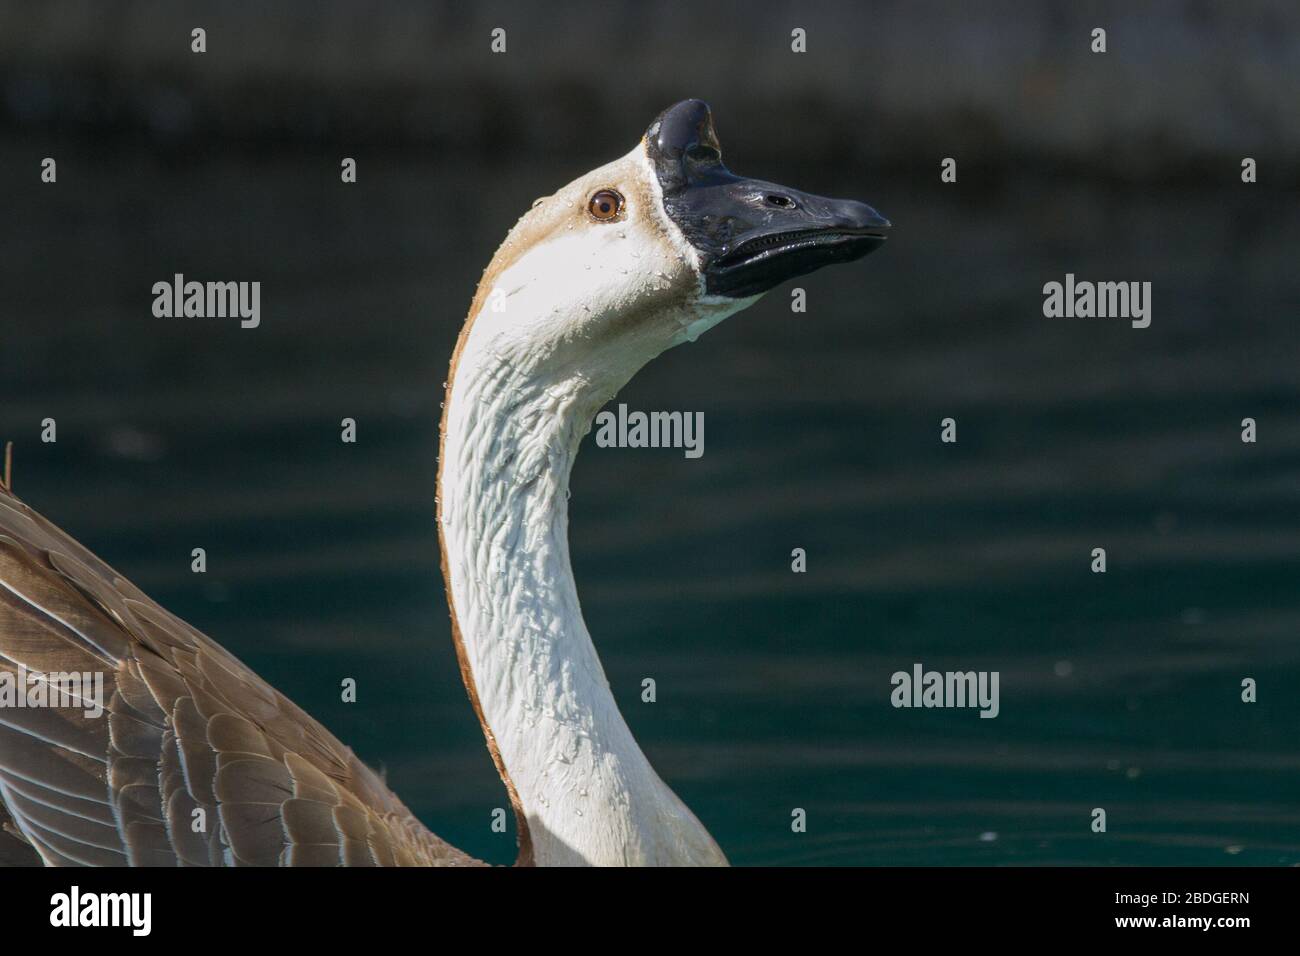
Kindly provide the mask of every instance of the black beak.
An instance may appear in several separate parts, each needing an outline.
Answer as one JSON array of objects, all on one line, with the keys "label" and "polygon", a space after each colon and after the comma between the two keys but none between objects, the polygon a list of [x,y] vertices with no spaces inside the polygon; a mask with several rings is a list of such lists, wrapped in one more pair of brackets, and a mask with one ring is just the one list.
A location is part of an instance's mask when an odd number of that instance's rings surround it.
[{"label": "black beak", "polygon": [[786,280],[815,271],[825,265],[855,260],[878,248],[885,241],[890,222],[865,203],[817,196],[768,182],[737,176],[725,167],[708,105],[699,100],[686,100],[665,110],[650,126],[646,135],[646,150],[660,182],[666,212],[701,256],[707,293],[738,298],[760,294]]}]

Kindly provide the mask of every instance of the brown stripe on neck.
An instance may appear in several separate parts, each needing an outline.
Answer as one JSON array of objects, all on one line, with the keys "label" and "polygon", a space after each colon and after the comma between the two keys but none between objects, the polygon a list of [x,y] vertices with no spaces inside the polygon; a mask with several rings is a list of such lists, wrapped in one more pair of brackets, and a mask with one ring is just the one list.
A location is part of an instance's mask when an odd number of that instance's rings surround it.
[{"label": "brown stripe on neck", "polygon": [[[474,323],[497,276],[522,254],[524,243],[508,249],[509,236],[482,276],[465,322],[459,334],[450,362],[439,429],[439,449],[435,493],[441,569],[451,624],[451,631],[460,673],[471,704],[480,724],[491,758],[506,789],[517,823],[519,853],[515,866],[534,866],[535,862],[531,833],[519,795],[506,767],[494,734],[486,719],[477,689],[452,594],[450,561],[443,521],[443,469],[445,464],[446,440],[455,377],[461,357]],[[510,234],[521,231],[529,217],[525,216]]]}]

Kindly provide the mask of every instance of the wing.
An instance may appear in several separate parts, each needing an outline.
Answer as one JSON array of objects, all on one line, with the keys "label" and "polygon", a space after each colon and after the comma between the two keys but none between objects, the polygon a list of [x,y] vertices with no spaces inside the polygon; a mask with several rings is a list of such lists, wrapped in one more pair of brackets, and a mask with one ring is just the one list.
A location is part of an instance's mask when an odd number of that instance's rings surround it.
[{"label": "wing", "polygon": [[328,731],[214,642],[156,604],[83,547],[12,495],[0,482],[0,826],[0,864],[42,861],[47,865],[382,865],[471,865],[478,863],[426,830],[383,782]]}]

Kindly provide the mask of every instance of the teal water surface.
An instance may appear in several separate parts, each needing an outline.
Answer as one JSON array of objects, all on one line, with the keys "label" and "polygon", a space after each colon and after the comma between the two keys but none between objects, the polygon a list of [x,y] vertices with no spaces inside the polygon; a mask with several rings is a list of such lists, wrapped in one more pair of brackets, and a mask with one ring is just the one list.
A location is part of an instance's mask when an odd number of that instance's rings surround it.
[{"label": "teal water surface", "polygon": [[[808,312],[791,313],[788,288],[647,368],[619,398],[633,408],[704,412],[706,454],[586,447],[574,473],[571,540],[584,611],[625,715],[651,760],[738,864],[1298,864],[1300,852],[1300,368],[1295,325],[1300,309],[1295,200],[1236,187],[1139,192],[1029,177],[975,198],[955,199],[925,179],[798,167],[757,173],[874,202],[897,224],[889,246],[860,263],[807,278]],[[433,509],[436,425],[447,359],[479,273],[520,211],[603,156],[516,169],[371,158],[357,187],[340,189],[335,158],[313,154],[190,156],[180,163],[96,145],[94,170],[43,193],[13,176],[1,181],[8,221],[0,263],[6,297],[0,343],[0,433],[15,440],[17,491],[157,599],[220,641],[355,748],[439,835],[495,863],[513,859],[513,835],[490,832],[492,809],[507,805],[457,674],[439,576]],[[151,285],[173,275],[262,281],[262,325],[153,318]],[[1000,715],[890,707],[890,675],[913,665],[1001,673]],[[1064,276],[1153,282],[1153,325],[1041,316],[1041,285]],[[16,164],[34,163],[46,146],[16,140],[4,151]],[[939,421],[957,419],[958,444],[939,443]],[[189,573],[191,548],[207,549],[207,575]],[[358,420],[358,444],[339,442],[341,418]],[[1092,548],[1107,548],[1108,573],[1089,573]],[[38,441],[43,418],[58,420],[58,444]],[[1258,419],[1259,442],[1241,443],[1240,421]],[[793,547],[807,549],[808,573],[790,573]],[[340,702],[342,678],[358,680],[358,703]],[[1240,702],[1244,677],[1258,680],[1259,703]],[[1107,809],[1108,833],[1089,831],[1094,807]],[[643,678],[657,680],[657,703],[640,702]],[[807,811],[807,833],[791,832],[793,809]]]}]

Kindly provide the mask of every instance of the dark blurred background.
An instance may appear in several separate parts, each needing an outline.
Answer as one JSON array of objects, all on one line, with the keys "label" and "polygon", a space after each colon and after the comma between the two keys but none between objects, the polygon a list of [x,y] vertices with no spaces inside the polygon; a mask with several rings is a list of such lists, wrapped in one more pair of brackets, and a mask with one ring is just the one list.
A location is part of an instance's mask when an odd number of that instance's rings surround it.
[{"label": "dark blurred background", "polygon": [[[355,748],[438,834],[495,863],[513,859],[513,836],[490,833],[491,808],[507,805],[456,673],[439,573],[433,511],[436,425],[447,360],[481,269],[529,201],[631,148],[659,109],[689,95],[709,100],[732,168],[816,192],[867,199],[896,223],[889,246],[862,263],[807,278],[808,313],[792,315],[784,288],[698,342],[659,358],[619,396],[633,408],[704,411],[706,454],[587,448],[575,472],[571,536],[585,612],[624,712],[651,759],[738,863],[993,864],[1019,863],[1288,864],[1300,863],[1300,361],[1295,324],[1300,311],[1300,8],[1294,3],[632,3],[0,2],[0,436],[15,440],[17,492],[164,604],[219,640]],[[932,668],[1001,671],[1001,715],[891,709],[889,675],[918,661]],[[179,271],[189,278],[262,281],[262,322],[153,318],[151,285]],[[1153,322],[1043,318],[1041,285],[1065,276],[1153,282]],[[944,416],[958,419],[958,445],[938,443]],[[1259,704],[1240,703],[1241,678],[1259,680]],[[1089,573],[1089,551],[1107,548],[1109,573]],[[359,680],[359,703],[339,702],[341,678]],[[1109,833],[1089,832],[1091,808],[1108,809]],[[341,418],[358,419],[358,444],[339,442]],[[191,548],[207,548],[208,574],[189,572]],[[357,158],[359,182],[340,183],[341,157]],[[958,159],[958,183],[939,182],[940,159]],[[808,549],[808,573],[790,573],[791,548]],[[658,703],[640,703],[641,678],[657,679]],[[1108,53],[1089,52],[1092,28],[1108,30]],[[1258,444],[1240,442],[1245,416],[1259,420]],[[791,808],[808,810],[808,833],[791,833]],[[39,182],[45,156],[58,160],[57,185]],[[1245,156],[1258,160],[1259,183],[1240,182]],[[207,54],[190,53],[192,28],[207,30]],[[43,418],[57,419],[58,443],[40,442]],[[793,28],[807,30],[807,54],[789,51]],[[507,53],[489,52],[494,27],[506,29]]]}]

